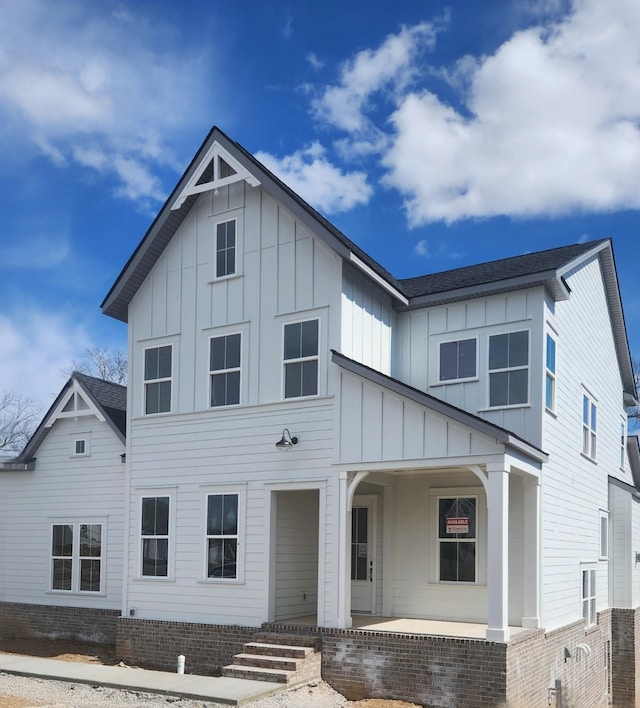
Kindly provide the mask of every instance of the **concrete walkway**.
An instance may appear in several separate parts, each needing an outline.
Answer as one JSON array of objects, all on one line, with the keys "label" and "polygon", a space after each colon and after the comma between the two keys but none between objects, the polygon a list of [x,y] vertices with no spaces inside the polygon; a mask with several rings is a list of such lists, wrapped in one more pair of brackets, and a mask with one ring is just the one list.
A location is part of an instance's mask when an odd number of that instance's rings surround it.
[{"label": "concrete walkway", "polygon": [[286,684],[221,677],[211,677],[189,674],[180,675],[173,673],[120,666],[113,666],[65,661],[12,654],[0,654],[0,672],[69,682],[95,684],[113,688],[167,695],[240,706],[283,689]]}]

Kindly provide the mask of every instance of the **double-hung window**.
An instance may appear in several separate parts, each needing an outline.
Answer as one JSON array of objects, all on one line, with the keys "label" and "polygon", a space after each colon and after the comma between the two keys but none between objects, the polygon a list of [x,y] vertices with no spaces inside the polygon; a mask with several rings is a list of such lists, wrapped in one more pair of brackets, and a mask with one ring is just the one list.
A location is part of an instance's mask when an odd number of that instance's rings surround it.
[{"label": "double-hung window", "polygon": [[546,365],[545,388],[545,407],[551,411],[555,410],[556,352],[556,340],[549,334],[546,335]]},{"label": "double-hung window", "polygon": [[291,398],[318,395],[319,355],[319,319],[303,321],[284,325],[284,398]]},{"label": "double-hung window", "polygon": [[65,523],[52,525],[51,566],[51,590],[77,592],[101,592],[103,542],[102,535],[102,523]]},{"label": "double-hung window", "polygon": [[237,333],[223,336],[214,337],[210,338],[210,406],[215,407],[240,404],[241,354],[241,334]]},{"label": "double-hung window", "polygon": [[582,615],[586,623],[587,628],[596,624],[596,567],[584,567],[581,571],[581,593]]},{"label": "double-hung window", "polygon": [[207,577],[211,579],[238,579],[238,540],[239,518],[239,495],[235,493],[217,493],[207,495],[206,542],[207,564]]},{"label": "double-hung window", "polygon": [[172,380],[172,345],[166,345],[146,349],[144,360],[145,414],[152,414],[170,412],[171,408]]},{"label": "double-hung window", "polygon": [[216,224],[215,260],[215,273],[218,278],[236,274],[236,219],[231,220]]},{"label": "double-hung window", "polygon": [[489,406],[494,407],[526,404],[528,400],[529,331],[519,331],[490,336],[489,341]]},{"label": "double-hung window", "polygon": [[476,377],[476,361],[477,363],[476,351],[477,347],[475,338],[440,343],[439,350],[439,381],[443,382],[445,381],[462,380]]},{"label": "double-hung window", "polygon": [[477,497],[469,496],[465,497],[438,497],[438,526],[439,580],[451,582],[476,582],[477,534]]},{"label": "double-hung window", "polygon": [[595,461],[597,450],[597,405],[587,393],[583,394],[582,419],[582,453],[591,459]]},{"label": "double-hung window", "polygon": [[149,496],[142,497],[141,518],[141,576],[146,577],[168,577],[170,500],[170,496]]}]

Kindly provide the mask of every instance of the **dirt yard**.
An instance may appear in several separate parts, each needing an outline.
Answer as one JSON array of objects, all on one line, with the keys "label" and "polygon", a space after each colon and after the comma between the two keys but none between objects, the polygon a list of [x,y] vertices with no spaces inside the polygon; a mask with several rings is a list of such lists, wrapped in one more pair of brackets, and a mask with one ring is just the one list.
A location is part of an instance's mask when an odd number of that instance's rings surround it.
[{"label": "dirt yard", "polygon": [[[109,665],[116,664],[115,647],[110,645],[100,645],[85,643],[73,640],[47,640],[39,638],[32,639],[0,639],[0,653],[7,653],[27,655],[73,662],[95,663]],[[373,698],[349,703],[350,708],[420,708],[415,704],[394,700],[389,700]],[[35,708],[36,704],[17,697],[5,696],[0,695],[0,708]]]}]

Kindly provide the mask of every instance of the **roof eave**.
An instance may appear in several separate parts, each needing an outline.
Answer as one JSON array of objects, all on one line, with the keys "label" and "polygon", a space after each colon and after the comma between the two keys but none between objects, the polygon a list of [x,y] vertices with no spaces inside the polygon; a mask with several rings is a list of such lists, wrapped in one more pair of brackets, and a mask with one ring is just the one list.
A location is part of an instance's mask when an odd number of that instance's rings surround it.
[{"label": "roof eave", "polygon": [[396,308],[400,311],[405,311],[449,303],[469,299],[534,287],[544,285],[556,301],[567,300],[570,294],[568,287],[556,270],[548,270],[542,272],[465,287],[410,298],[407,306]]}]

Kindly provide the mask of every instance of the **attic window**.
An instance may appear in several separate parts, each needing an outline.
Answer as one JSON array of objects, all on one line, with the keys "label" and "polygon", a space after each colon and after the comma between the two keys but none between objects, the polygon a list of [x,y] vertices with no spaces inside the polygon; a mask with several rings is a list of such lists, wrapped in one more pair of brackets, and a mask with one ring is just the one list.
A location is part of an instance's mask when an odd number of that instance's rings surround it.
[{"label": "attic window", "polygon": [[83,437],[74,439],[72,449],[72,456],[88,456],[90,453],[90,440],[88,434],[84,434]]}]

